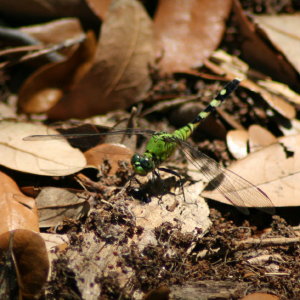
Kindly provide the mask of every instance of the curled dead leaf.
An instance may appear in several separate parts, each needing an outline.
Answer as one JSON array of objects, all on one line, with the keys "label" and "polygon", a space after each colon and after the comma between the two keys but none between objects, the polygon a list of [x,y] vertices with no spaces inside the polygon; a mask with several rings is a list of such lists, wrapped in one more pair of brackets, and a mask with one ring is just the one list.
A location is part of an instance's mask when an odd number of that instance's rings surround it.
[{"label": "curled dead leaf", "polygon": [[48,64],[40,68],[31,75],[23,84],[19,92],[18,105],[19,110],[28,113],[41,113],[46,112],[54,106],[61,98],[65,91],[69,89],[74,84],[87,72],[91,65],[95,49],[95,38],[92,33],[88,33],[85,41],[66,59],[62,61]]},{"label": "curled dead leaf", "polygon": [[241,299],[242,300],[279,300],[280,298],[274,295],[265,293],[258,293],[260,292],[256,293],[249,294]]},{"label": "curled dead leaf", "polygon": [[102,1],[94,0],[85,0],[86,3],[94,13],[96,15],[100,18],[98,19],[104,20],[106,14],[109,6],[112,1],[113,0],[100,0]]},{"label": "curled dead leaf", "polygon": [[[25,103],[22,109],[25,112],[36,113],[40,113],[45,112],[55,105],[63,95],[63,90],[55,87],[51,88],[47,88],[45,87],[38,92],[33,94],[29,102]],[[20,103],[23,101],[22,98],[19,98]]]},{"label": "curled dead leaf", "polygon": [[250,80],[246,79],[241,82],[242,87],[247,87],[247,88],[261,95],[266,102],[275,110],[286,118],[291,119],[295,118],[296,114],[296,111],[294,106],[287,102],[285,98],[279,95],[278,95],[271,93],[266,89],[261,87],[257,84]]},{"label": "curled dead leaf", "polygon": [[262,148],[270,145],[274,143],[276,143],[277,139],[271,132],[264,128],[258,125],[253,125],[251,126],[250,126],[248,131],[249,135],[249,142],[250,152],[254,152]]},{"label": "curled dead leaf", "polygon": [[231,153],[235,158],[240,159],[246,157],[248,153],[247,144],[249,136],[248,132],[244,130],[230,130],[227,134],[226,139],[226,143],[227,141],[228,148]]},{"label": "curled dead leaf", "polygon": [[268,85],[264,82],[260,81],[257,83],[247,78],[247,74],[249,66],[239,59],[226,53],[221,50],[217,50],[219,51],[215,51],[212,57],[218,61],[218,65],[212,62],[206,63],[206,66],[212,68],[219,68],[221,73],[226,72],[229,78],[237,77],[239,78],[243,78],[240,85],[246,88],[259,94],[272,108],[285,117],[289,119],[293,119],[296,115],[296,111],[295,107],[288,102],[291,96],[295,94],[281,89],[281,94],[278,90],[271,89],[270,84]]},{"label": "curled dead leaf", "polygon": [[9,231],[17,229],[26,229],[35,231],[39,232],[38,218],[37,214],[37,210],[34,199],[26,196],[22,194],[17,185],[11,178],[2,172],[0,172],[0,210],[2,215],[0,219],[0,234]]},{"label": "curled dead leaf", "polygon": [[242,10],[241,3],[237,0],[233,0],[233,12],[234,12],[237,24],[236,25],[239,30],[239,36],[242,42],[241,45],[242,56],[252,67],[262,71],[266,74],[270,76],[275,80],[285,83],[296,89],[299,88],[299,74],[282,53],[278,50],[276,48],[268,38],[266,34],[247,18],[246,13]]},{"label": "curled dead leaf", "polygon": [[277,82],[268,80],[264,81],[265,80],[259,80],[258,83],[261,86],[267,89],[271,92],[275,94],[281,95],[286,98],[291,102],[298,104],[300,104],[300,94],[295,92],[288,87],[287,85]]},{"label": "curled dead leaf", "polygon": [[134,103],[144,97],[151,84],[151,80],[149,74],[149,66],[153,61],[153,50],[152,27],[151,21],[142,5],[138,1],[124,0],[115,0],[110,7],[101,28],[101,34],[93,65],[87,74],[73,88],[67,96],[48,112],[51,119],[65,119],[71,117],[85,118],[92,115],[104,113],[110,110],[121,109],[127,108]]},{"label": "curled dead leaf", "polygon": [[115,175],[115,174],[119,168],[119,161],[126,161],[129,165],[133,152],[122,144],[109,144],[105,143],[107,144],[102,144],[92,148],[85,152],[84,154],[87,160],[87,165],[92,165],[98,168],[102,165],[105,160],[108,160],[110,165],[110,169],[108,173],[110,175]]},{"label": "curled dead leaf", "polygon": [[25,229],[20,229],[8,232],[7,232],[0,235],[0,251],[11,251],[15,265],[19,288],[23,297],[29,297],[26,299],[33,299],[41,290],[47,279],[49,268],[49,262],[45,242],[39,234]]}]

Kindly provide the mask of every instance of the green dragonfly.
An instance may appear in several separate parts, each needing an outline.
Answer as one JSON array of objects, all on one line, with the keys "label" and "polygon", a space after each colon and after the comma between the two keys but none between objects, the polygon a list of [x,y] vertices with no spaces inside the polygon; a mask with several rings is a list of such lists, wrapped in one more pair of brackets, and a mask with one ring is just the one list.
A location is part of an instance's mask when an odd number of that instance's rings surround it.
[{"label": "green dragonfly", "polygon": [[45,135],[35,135],[24,138],[26,140],[33,140],[71,138],[85,137],[89,136],[125,134],[130,135],[134,134],[138,135],[151,136],[142,155],[138,154],[134,154],[131,160],[131,164],[133,169],[136,174],[144,176],[151,172],[153,172],[173,154],[177,147],[183,151],[188,159],[204,176],[208,181],[207,189],[216,189],[232,204],[247,214],[247,207],[256,207],[270,213],[274,212],[273,204],[269,197],[259,188],[237,174],[220,166],[217,162],[200,151],[191,145],[186,141],[203,120],[209,116],[238,86],[240,82],[237,78],[227,84],[209,104],[206,108],[197,115],[195,119],[186,125],[172,133],[160,132],[156,132],[151,130],[135,129],[116,130],[105,133],[79,134]]}]

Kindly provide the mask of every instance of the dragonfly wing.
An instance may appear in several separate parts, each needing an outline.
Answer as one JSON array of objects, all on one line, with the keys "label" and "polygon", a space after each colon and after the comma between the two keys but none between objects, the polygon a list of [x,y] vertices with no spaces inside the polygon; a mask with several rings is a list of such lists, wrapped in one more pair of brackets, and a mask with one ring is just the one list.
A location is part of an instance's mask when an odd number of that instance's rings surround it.
[{"label": "dragonfly wing", "polygon": [[247,207],[256,207],[268,213],[274,213],[274,207],[272,202],[270,199],[262,190],[234,172],[226,169],[221,166],[214,160],[192,146],[187,142],[178,139],[177,143],[186,155],[189,160],[205,177],[209,181],[206,190],[212,190],[217,189],[228,201],[245,213],[247,213]]},{"label": "dragonfly wing", "polygon": [[120,134],[127,135],[140,135],[151,136],[156,132],[152,130],[134,129],[125,129],[123,130],[113,130],[108,132],[100,133],[91,133],[83,134],[85,133],[71,134],[61,134],[41,135],[33,135],[23,138],[23,140],[28,141],[36,141],[47,140],[68,139],[74,139],[79,138],[92,137],[106,135],[122,135]]}]

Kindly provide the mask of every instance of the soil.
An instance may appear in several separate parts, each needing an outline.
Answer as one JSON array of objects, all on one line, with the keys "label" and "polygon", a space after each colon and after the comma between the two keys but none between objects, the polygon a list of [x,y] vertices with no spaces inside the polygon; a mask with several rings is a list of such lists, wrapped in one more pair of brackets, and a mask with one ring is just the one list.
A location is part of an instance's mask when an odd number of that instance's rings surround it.
[{"label": "soil", "polygon": [[[71,220],[59,228],[56,232],[68,234],[70,245],[65,249],[56,251],[57,258],[53,261],[52,277],[46,287],[47,299],[80,299],[88,291],[97,293],[96,285],[101,286],[99,299],[142,299],[145,295],[146,299],[188,299],[186,295],[198,295],[191,299],[204,299],[199,297],[208,294],[208,299],[239,299],[246,295],[259,291],[276,295],[283,299],[300,299],[300,288],[299,284],[300,270],[298,228],[290,226],[294,222],[287,217],[292,212],[282,211],[284,218],[279,215],[271,216],[255,210],[248,216],[241,215],[235,208],[210,202],[210,219],[213,225],[204,233],[200,228],[190,233],[183,233],[180,226],[175,226],[169,222],[164,222],[154,229],[155,241],[141,247],[136,241],[148,229],[142,226],[137,226],[132,211],[128,210],[129,203],[138,201],[127,195],[127,191],[114,195],[119,189],[111,190],[112,177],[109,177],[109,186],[93,198],[93,206],[88,217],[76,222]],[[115,175],[116,184],[120,183]],[[139,204],[147,207],[147,203]]]}]

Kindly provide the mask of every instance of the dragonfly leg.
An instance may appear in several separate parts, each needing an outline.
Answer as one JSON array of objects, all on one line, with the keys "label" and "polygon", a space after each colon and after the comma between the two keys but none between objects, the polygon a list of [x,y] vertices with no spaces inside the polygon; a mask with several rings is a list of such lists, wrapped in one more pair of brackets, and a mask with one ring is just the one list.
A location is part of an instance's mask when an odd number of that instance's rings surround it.
[{"label": "dragonfly leg", "polygon": [[[180,186],[183,195],[184,197],[184,193],[182,177],[176,172],[175,171],[163,168],[158,168],[154,170],[153,170],[151,175],[152,175],[148,182],[145,184],[140,184],[140,188],[136,188],[132,189],[131,193],[134,198],[138,198],[139,199],[143,202],[147,203],[151,202],[151,197],[154,196],[160,198],[158,199],[163,199],[159,197],[161,197],[166,193],[170,193],[170,192],[167,187],[170,183],[170,181],[166,181],[162,179],[160,174],[159,171],[163,171],[171,174],[174,175],[179,178]],[[135,179],[139,184],[139,182],[135,177]]]},{"label": "dragonfly leg", "polygon": [[128,187],[131,187],[132,181],[134,181],[139,185],[141,185],[141,182],[136,178],[135,174],[133,174],[129,177],[128,181],[129,183]]},{"label": "dragonfly leg", "polygon": [[159,168],[158,169],[158,170],[171,174],[176,176],[181,180],[182,178],[179,173],[178,173],[175,171],[171,169],[161,167]]},{"label": "dragonfly leg", "polygon": [[[149,203],[151,202],[151,198],[149,195],[149,194],[143,185],[138,179],[136,176],[136,174],[133,174],[129,179],[128,193],[135,199],[137,199],[142,202],[145,203]],[[131,185],[132,181],[135,181],[138,185],[140,187],[132,187]],[[153,179],[152,177],[151,182]]]},{"label": "dragonfly leg", "polygon": [[[158,185],[155,185],[159,182],[162,182],[162,179],[159,172],[159,168],[152,170],[152,172],[151,183],[153,187]],[[162,202],[162,198],[157,195],[159,200],[158,203],[161,204]]]},{"label": "dragonfly leg", "polygon": [[160,167],[159,169],[158,167],[158,170],[171,174],[179,178],[179,183],[181,191],[182,189],[182,193],[184,200],[185,203],[186,201],[186,200],[183,184],[184,184],[183,179],[181,175],[175,171],[167,168]]}]

